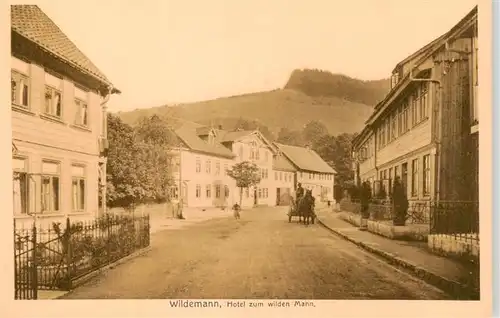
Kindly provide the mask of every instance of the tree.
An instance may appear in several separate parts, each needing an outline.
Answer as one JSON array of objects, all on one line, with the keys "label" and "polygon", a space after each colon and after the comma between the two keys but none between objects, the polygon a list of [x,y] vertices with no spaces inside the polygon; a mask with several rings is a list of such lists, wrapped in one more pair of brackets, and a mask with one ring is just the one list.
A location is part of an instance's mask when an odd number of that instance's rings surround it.
[{"label": "tree", "polygon": [[126,209],[134,209],[136,205],[153,201],[162,203],[166,198],[167,189],[170,184],[170,160],[168,152],[170,139],[161,134],[165,131],[159,118],[154,117],[143,119],[135,131],[132,127],[122,122],[120,118],[108,113],[108,131],[109,147],[107,165],[107,205],[111,207],[122,207]]},{"label": "tree", "polygon": [[301,146],[305,145],[304,144],[304,143],[301,131],[292,131],[288,129],[283,127],[284,128],[281,128],[278,134],[277,141],[277,142],[288,145]]},{"label": "tree", "polygon": [[228,175],[229,176],[236,181],[236,186],[240,188],[240,195],[239,204],[241,207],[242,201],[243,188],[248,188],[256,185],[260,183],[261,177],[259,169],[257,165],[248,161],[244,161],[234,165],[231,169],[226,170]]},{"label": "tree", "polygon": [[107,159],[107,205],[111,207],[118,207],[131,208],[143,199],[144,193],[137,171],[139,166],[138,157],[138,149],[136,144],[132,127],[122,122],[120,118],[108,113],[108,133],[109,147]]},{"label": "tree", "polygon": [[171,157],[168,152],[175,143],[177,139],[164,120],[154,114],[152,117],[143,117],[135,129],[136,134],[137,152],[138,158],[141,164],[138,168],[138,174],[145,192],[147,201],[162,202],[166,200],[169,187],[172,183],[171,176]]},{"label": "tree", "polygon": [[304,126],[303,132],[302,132],[304,140],[310,144],[311,146],[324,136],[328,136],[328,130],[325,125],[318,121],[313,120]]},{"label": "tree", "polygon": [[142,117],[137,125],[135,129],[136,135],[138,139],[148,144],[157,145],[168,146],[172,144],[176,138],[175,136],[169,128],[166,121],[161,118],[155,114],[150,117]]}]

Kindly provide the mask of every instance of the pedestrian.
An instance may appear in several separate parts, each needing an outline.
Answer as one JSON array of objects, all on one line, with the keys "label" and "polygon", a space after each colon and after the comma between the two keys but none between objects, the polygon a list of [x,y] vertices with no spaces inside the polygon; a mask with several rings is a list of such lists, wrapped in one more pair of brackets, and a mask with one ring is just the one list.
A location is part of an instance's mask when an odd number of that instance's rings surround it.
[{"label": "pedestrian", "polygon": [[302,188],[302,184],[300,183],[298,183],[298,186],[296,192],[296,201],[297,203],[304,194],[304,189]]},{"label": "pedestrian", "polygon": [[239,204],[237,203],[235,203],[232,208],[233,210],[233,214],[235,218],[236,219],[240,219],[240,214],[241,208]]}]

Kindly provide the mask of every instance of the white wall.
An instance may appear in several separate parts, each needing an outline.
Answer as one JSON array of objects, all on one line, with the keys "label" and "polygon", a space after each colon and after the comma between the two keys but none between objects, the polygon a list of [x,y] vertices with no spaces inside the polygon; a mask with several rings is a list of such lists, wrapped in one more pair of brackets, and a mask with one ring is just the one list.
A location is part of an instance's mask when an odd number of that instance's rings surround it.
[{"label": "white wall", "polygon": [[[92,91],[82,94],[76,89],[74,83],[66,79],[58,79],[46,74],[44,68],[38,65],[27,63],[11,56],[11,65],[12,69],[28,77],[28,106],[22,108],[12,102],[12,135],[13,141],[19,150],[18,154],[27,161],[27,172],[37,174],[41,173],[42,161],[47,159],[56,160],[60,165],[60,212],[41,215],[41,218],[47,218],[51,220],[63,220],[66,215],[75,218],[85,218],[97,216],[98,210],[98,173],[99,151],[98,137],[101,133],[102,121],[101,99],[99,95]],[[72,175],[71,168],[74,163],[85,165],[86,192],[85,199],[85,211],[76,213],[72,211],[71,193]],[[45,83],[56,85],[62,90],[62,116],[58,119],[45,116],[43,110],[45,99]],[[86,100],[88,107],[88,127],[75,126],[76,107],[74,101],[75,95]],[[33,177],[34,180],[30,189],[31,212],[40,212],[41,201],[40,176]],[[20,222],[31,222],[31,217],[16,215]]]}]

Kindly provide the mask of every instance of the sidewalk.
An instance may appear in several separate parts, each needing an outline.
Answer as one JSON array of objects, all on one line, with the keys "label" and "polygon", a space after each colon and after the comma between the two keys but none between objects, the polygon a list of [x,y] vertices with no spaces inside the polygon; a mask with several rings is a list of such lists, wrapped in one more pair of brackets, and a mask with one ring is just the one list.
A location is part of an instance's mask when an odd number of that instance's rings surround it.
[{"label": "sidewalk", "polygon": [[201,208],[192,208],[184,207],[183,212],[184,219],[172,218],[171,214],[164,211],[152,211],[149,213],[150,217],[150,226],[151,224],[150,232],[153,233],[167,229],[171,230],[184,228],[186,226],[212,219],[230,217],[233,215],[231,210],[229,209],[225,211],[219,208],[208,208],[204,210]]},{"label": "sidewalk", "polygon": [[457,261],[431,253],[427,249],[427,244],[424,242],[410,242],[393,240],[365,231],[361,231],[356,227],[338,218],[338,212],[333,212],[330,208],[317,211],[318,222],[336,234],[371,252],[380,256],[392,264],[396,265],[401,267],[427,282],[448,292],[457,298],[478,299],[478,295],[473,295],[478,291],[473,287],[471,292],[471,286],[479,286],[479,282],[474,282],[472,270]]}]

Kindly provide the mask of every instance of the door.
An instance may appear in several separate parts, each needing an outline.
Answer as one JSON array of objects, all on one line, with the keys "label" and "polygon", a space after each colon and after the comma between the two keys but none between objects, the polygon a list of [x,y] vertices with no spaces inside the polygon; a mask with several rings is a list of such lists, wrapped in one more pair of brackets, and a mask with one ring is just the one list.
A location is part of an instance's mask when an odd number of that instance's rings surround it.
[{"label": "door", "polygon": [[407,163],[403,163],[402,165],[401,180],[406,193],[407,193],[408,179]]},{"label": "door", "polygon": [[280,190],[282,189],[278,188],[276,190],[276,205],[278,206],[281,204],[280,199],[281,195],[280,191],[281,192]]}]

